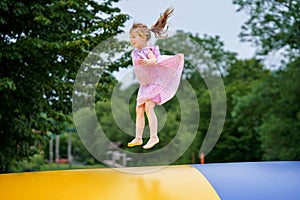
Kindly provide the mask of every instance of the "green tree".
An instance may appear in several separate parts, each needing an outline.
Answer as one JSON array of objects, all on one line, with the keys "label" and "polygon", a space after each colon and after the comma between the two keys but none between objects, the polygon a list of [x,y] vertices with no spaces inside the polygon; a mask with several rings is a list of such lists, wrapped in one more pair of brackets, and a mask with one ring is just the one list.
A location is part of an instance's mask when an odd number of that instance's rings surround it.
[{"label": "green tree", "polygon": [[253,112],[256,113],[255,117],[260,118],[259,122],[256,126],[261,138],[263,154],[263,159],[270,160],[299,160],[299,144],[300,140],[299,129],[299,115],[300,105],[298,88],[299,84],[298,78],[300,74],[299,68],[300,44],[300,2],[296,0],[276,0],[264,1],[256,0],[252,1],[248,0],[234,0],[233,3],[239,6],[238,11],[244,10],[249,13],[250,17],[248,21],[244,24],[241,35],[242,39],[254,42],[259,48],[259,53],[266,55],[271,52],[281,49],[285,49],[286,57],[285,62],[279,63],[281,70],[274,71],[270,77],[265,79],[252,90],[244,101],[236,109],[241,111],[246,109],[250,104],[254,108]]},{"label": "green tree", "polygon": [[249,18],[242,27],[242,31],[240,35],[243,41],[251,41],[255,43],[258,48],[259,52],[263,54],[268,54],[269,52],[283,48],[287,48],[287,50],[291,52],[289,53],[299,55],[300,39],[300,4],[299,0],[270,0],[266,1],[258,0],[233,0],[234,4],[239,6],[237,11],[244,11],[249,14]]},{"label": "green tree", "polygon": [[252,96],[256,97],[256,94],[251,92],[268,77],[271,75],[269,70],[264,69],[264,66],[257,60],[254,58],[247,60],[239,60],[228,69],[227,74],[224,78],[227,96],[227,113],[226,122],[221,136],[219,141],[211,155],[214,159],[221,161],[256,161],[261,160],[262,156],[260,134],[259,136],[258,128],[261,123],[260,110],[257,110],[257,106],[258,102],[252,102],[251,105],[248,101]]},{"label": "green tree", "polygon": [[300,160],[300,122],[299,124],[300,108],[299,90],[300,82],[299,80],[300,72],[299,68],[300,60],[299,57],[296,61],[288,64],[285,70],[281,70],[277,72],[256,90],[257,97],[250,102],[259,101],[263,103],[255,109],[261,111],[262,115],[262,122],[259,127],[262,143],[263,159],[268,160]]},{"label": "green tree", "polygon": [[[90,50],[101,42],[121,32],[124,23],[129,17],[120,13],[120,9],[112,5],[119,0],[107,0],[100,4],[91,0],[47,0],[35,1],[31,0],[25,1],[5,0],[0,2],[0,43],[1,49],[0,60],[1,64],[0,75],[0,134],[1,138],[0,145],[0,172],[9,172],[10,166],[25,158],[27,158],[34,153],[33,143],[38,136],[32,129],[40,130],[42,134],[49,130],[54,133],[52,125],[39,113],[46,113],[47,117],[60,122],[67,119],[63,116],[71,111],[72,89],[77,71]],[[104,78],[100,84],[108,84],[112,79]],[[110,71],[117,70],[118,65],[111,65]],[[110,76],[109,70],[105,75]]]}]

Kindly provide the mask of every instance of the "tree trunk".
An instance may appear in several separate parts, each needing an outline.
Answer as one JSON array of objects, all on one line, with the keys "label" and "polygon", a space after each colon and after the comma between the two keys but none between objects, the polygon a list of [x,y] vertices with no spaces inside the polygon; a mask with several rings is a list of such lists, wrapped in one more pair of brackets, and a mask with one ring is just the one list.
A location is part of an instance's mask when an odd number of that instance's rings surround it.
[{"label": "tree trunk", "polygon": [[53,157],[53,138],[54,137],[50,136],[49,147],[49,166],[52,167]]},{"label": "tree trunk", "polygon": [[61,167],[60,166],[60,161],[59,163],[60,158],[59,151],[59,145],[60,135],[56,135],[56,149],[55,153],[56,151],[56,156],[57,168]]},{"label": "tree trunk", "polygon": [[68,137],[68,158],[69,168],[73,167],[72,166],[72,132],[67,133],[69,134]]}]

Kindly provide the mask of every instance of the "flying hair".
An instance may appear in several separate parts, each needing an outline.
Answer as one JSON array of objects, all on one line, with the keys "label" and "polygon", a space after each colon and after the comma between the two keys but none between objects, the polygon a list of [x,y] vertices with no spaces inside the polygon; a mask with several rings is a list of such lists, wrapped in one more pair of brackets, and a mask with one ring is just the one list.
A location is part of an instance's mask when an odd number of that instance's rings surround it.
[{"label": "flying hair", "polygon": [[159,18],[156,23],[149,28],[144,24],[140,23],[134,23],[130,30],[130,34],[134,33],[138,33],[141,36],[145,36],[147,40],[147,41],[151,38],[151,34],[150,31],[152,31],[155,35],[156,38],[166,38],[167,36],[168,35],[163,35],[167,32],[168,28],[168,18],[170,17],[174,10],[174,8],[170,7],[169,6]]},{"label": "flying hair", "polygon": [[166,35],[164,36],[163,34],[167,32],[168,28],[168,23],[167,25],[168,19],[173,12],[174,10],[174,8],[170,7],[168,8],[167,8],[154,25],[152,25],[150,30],[156,34],[154,35],[158,38],[163,38],[168,36]]}]

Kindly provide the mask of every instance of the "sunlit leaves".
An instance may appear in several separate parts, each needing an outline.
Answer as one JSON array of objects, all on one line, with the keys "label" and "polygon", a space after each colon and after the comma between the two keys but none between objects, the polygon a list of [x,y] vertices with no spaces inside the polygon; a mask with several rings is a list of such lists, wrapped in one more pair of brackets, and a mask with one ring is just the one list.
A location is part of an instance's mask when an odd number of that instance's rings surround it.
[{"label": "sunlit leaves", "polygon": [[242,27],[242,31],[240,35],[243,41],[251,41],[255,43],[259,49],[257,53],[267,54],[274,50],[282,49],[287,47],[287,49],[291,55],[299,55],[300,39],[300,2],[297,0],[271,0],[267,1],[257,0],[234,0],[233,3],[239,6],[237,10],[240,11],[244,11],[249,14],[249,18]]},{"label": "sunlit leaves", "polygon": [[[120,13],[120,9],[113,6],[111,0],[105,1],[101,4],[91,0],[55,0],[27,1],[3,0],[0,4],[0,45],[1,49],[0,88],[0,124],[1,147],[0,158],[0,171],[8,171],[11,164],[29,156],[33,153],[32,148],[37,135],[32,133],[32,129],[41,130],[39,134],[44,134],[48,129],[59,134],[63,126],[53,124],[48,119],[52,119],[58,124],[69,120],[62,116],[70,113],[71,109],[73,86],[77,72],[88,53],[104,40],[112,37],[121,32],[124,22],[128,19],[127,15]],[[99,84],[108,85],[115,81],[108,72],[106,79],[100,80]],[[110,71],[118,70],[121,65],[112,65]],[[99,90],[99,96],[104,96],[105,91]],[[40,116],[40,113],[46,113],[47,119]]]}]

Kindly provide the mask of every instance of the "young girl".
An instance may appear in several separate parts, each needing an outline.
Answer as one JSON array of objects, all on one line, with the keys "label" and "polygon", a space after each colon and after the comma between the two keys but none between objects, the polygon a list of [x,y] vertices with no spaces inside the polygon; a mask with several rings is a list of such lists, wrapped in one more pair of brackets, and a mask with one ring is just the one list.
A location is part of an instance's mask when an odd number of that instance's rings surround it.
[{"label": "young girl", "polygon": [[149,28],[145,25],[140,23],[134,23],[130,31],[130,42],[134,49],[132,52],[132,58],[135,75],[140,84],[137,98],[136,115],[136,136],[127,146],[131,147],[143,144],[142,137],[145,124],[144,113],[145,111],[147,117],[150,130],[150,138],[146,145],[143,146],[144,149],[150,149],[160,141],[157,135],[157,118],[154,109],[156,103],[160,105],[171,99],[175,94],[178,88],[184,64],[184,58],[183,54],[178,54],[174,56],[161,55],[158,46],[148,46],[147,43],[150,39],[151,35],[151,30],[157,38],[165,38],[164,34],[167,29],[167,23],[168,17],[173,13],[173,8],[167,8],[154,25]]}]

